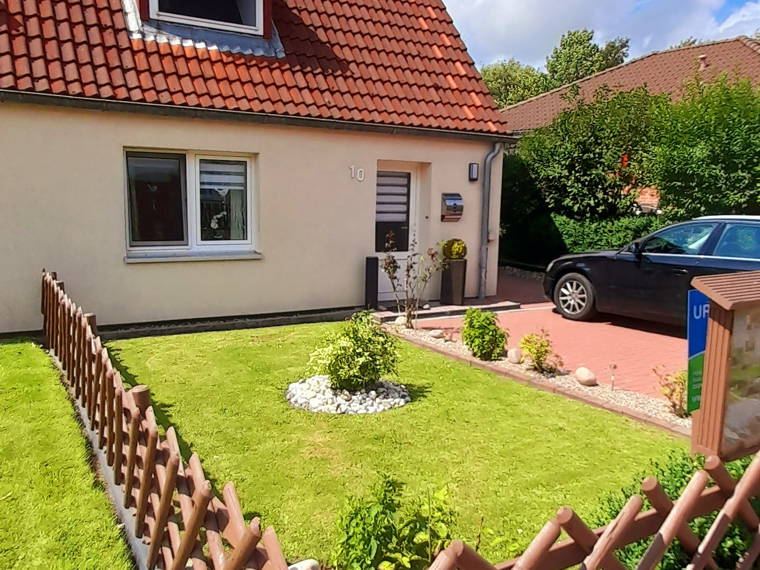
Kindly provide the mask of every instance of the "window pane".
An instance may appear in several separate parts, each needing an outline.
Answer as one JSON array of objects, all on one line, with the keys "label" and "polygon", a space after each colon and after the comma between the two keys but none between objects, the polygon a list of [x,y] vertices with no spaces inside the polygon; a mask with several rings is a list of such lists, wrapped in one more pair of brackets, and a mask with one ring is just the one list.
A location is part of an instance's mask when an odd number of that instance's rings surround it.
[{"label": "window pane", "polygon": [[393,249],[397,251],[407,251],[409,246],[410,174],[402,172],[378,172],[377,177],[376,204],[376,252],[386,251],[389,242],[393,243]]},{"label": "window pane", "polygon": [[716,225],[715,223],[694,223],[668,228],[661,231],[651,238],[644,244],[643,251],[647,253],[677,254],[686,254],[697,255],[711,234]]},{"label": "window pane", "polygon": [[200,173],[200,210],[201,240],[206,241],[247,240],[247,165],[246,161],[212,160],[201,159],[199,167]]},{"label": "window pane", "polygon": [[760,224],[756,225],[744,225],[730,224],[726,228],[717,246],[713,255],[724,257],[746,258],[753,259],[760,259]]},{"label": "window pane", "polygon": [[127,160],[129,195],[130,245],[180,245],[187,244],[185,213],[185,158],[180,155],[160,154],[128,153]]},{"label": "window pane", "polygon": [[255,0],[159,0],[159,10],[162,12],[221,22],[236,24],[255,25]]}]

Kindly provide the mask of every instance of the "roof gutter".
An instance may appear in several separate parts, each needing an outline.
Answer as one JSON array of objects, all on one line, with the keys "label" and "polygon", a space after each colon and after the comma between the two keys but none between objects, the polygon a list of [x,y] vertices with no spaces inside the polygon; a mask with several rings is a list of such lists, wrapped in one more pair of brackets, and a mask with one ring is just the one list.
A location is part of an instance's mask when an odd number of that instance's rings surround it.
[{"label": "roof gutter", "polygon": [[494,142],[492,150],[486,156],[484,162],[484,172],[482,185],[481,208],[480,246],[479,263],[479,299],[483,299],[486,297],[487,277],[489,235],[493,160],[502,153],[502,141]]},{"label": "roof gutter", "polygon": [[199,118],[268,124],[306,127],[388,134],[405,134],[410,135],[484,141],[500,140],[505,142],[513,140],[512,136],[489,133],[388,125],[341,120],[291,116],[220,109],[210,109],[128,101],[119,101],[97,98],[88,98],[65,95],[34,93],[5,89],[0,89],[0,102],[38,104],[92,110],[139,113],[168,117]]}]

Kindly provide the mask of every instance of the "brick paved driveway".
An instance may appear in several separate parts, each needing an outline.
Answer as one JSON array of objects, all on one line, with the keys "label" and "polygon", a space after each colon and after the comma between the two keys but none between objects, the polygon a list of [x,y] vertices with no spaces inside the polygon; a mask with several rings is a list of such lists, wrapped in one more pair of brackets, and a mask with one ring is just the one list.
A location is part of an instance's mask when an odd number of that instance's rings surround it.
[{"label": "brick paved driveway", "polygon": [[[544,328],[548,330],[556,351],[562,358],[567,369],[573,370],[580,366],[586,366],[593,370],[601,383],[611,384],[612,380],[612,364],[617,367],[614,372],[616,388],[659,396],[659,387],[652,369],[658,366],[671,373],[686,368],[686,342],[684,333],[676,329],[642,321],[607,316],[592,322],[577,322],[564,319],[553,311],[553,305],[543,299],[540,283],[502,273],[500,277],[499,295],[523,303],[522,310],[499,313],[499,324],[510,332],[509,347],[517,346],[521,337]],[[462,325],[462,316],[421,321],[419,327],[429,329],[453,329],[457,337]]]}]

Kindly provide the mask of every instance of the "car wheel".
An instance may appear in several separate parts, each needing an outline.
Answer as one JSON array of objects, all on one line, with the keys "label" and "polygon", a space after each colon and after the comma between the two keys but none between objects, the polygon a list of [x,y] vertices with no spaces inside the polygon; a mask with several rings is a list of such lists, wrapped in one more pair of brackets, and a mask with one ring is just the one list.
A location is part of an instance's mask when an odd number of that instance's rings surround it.
[{"label": "car wheel", "polygon": [[554,303],[559,312],[566,318],[574,320],[587,320],[596,315],[595,302],[595,296],[592,284],[585,276],[577,273],[569,273],[560,278],[554,290]]}]

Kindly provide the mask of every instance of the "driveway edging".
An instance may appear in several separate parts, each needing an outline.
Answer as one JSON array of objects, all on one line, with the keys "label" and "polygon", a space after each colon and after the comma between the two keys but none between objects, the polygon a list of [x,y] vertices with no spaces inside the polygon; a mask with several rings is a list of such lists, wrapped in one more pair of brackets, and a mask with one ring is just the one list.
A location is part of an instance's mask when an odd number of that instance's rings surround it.
[{"label": "driveway edging", "polygon": [[515,371],[507,370],[494,364],[476,359],[475,357],[458,354],[448,351],[435,344],[401,334],[389,328],[390,333],[399,338],[421,348],[427,349],[450,358],[498,375],[541,390],[547,392],[559,394],[604,410],[620,414],[642,423],[665,430],[682,437],[690,437],[690,431],[677,425],[601,399],[585,395],[554,384],[536,382],[530,375]]}]

